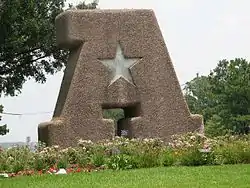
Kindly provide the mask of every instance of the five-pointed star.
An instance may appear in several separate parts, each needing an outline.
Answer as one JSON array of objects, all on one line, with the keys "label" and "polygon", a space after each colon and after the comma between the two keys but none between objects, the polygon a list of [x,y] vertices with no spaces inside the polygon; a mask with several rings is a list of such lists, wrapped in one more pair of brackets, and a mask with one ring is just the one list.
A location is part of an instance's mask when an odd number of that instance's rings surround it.
[{"label": "five-pointed star", "polygon": [[123,78],[130,83],[134,85],[133,81],[129,68],[135,64],[140,58],[125,58],[122,52],[121,46],[119,44],[117,47],[116,55],[114,59],[110,59],[98,60],[100,61],[107,67],[111,70],[112,78],[111,82],[110,82],[109,86],[115,82],[117,80],[122,77]]}]

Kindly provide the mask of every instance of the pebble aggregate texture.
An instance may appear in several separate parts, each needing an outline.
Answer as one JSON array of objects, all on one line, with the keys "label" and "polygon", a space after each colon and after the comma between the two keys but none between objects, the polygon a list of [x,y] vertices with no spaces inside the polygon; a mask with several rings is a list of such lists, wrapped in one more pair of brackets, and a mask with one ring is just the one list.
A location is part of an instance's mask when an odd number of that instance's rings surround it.
[{"label": "pebble aggregate texture", "polygon": [[[104,139],[110,139],[115,136],[115,125],[113,120],[103,118],[103,109],[110,108],[123,108],[125,115],[124,119],[119,120],[118,125],[119,129],[124,129],[128,130],[128,137],[133,138],[160,138],[167,142],[172,134],[183,133],[191,131],[200,130],[203,123],[202,115],[191,115],[184,98],[172,63],[155,15],[153,11],[144,9],[139,10],[133,9],[124,10],[71,10],[61,13],[56,19],[56,32],[58,45],[71,51],[67,66],[64,75],[53,118],[50,122],[41,123],[38,128],[38,136],[39,140],[45,142],[49,145],[74,146],[80,138],[88,140],[97,141]],[[131,59],[136,61],[129,68],[132,80],[128,80],[123,76],[118,76],[114,82],[111,82],[115,75],[115,71],[104,65],[105,60],[111,60],[115,58],[119,45],[125,59]]]}]

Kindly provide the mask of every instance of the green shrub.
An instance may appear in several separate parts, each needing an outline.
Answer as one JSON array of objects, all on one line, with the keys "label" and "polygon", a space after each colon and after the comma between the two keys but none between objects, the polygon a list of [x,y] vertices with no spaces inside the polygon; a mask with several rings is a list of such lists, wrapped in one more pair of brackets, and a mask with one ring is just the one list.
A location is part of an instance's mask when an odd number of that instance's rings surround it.
[{"label": "green shrub", "polygon": [[209,152],[203,152],[199,150],[194,148],[195,149],[186,150],[184,151],[179,159],[179,164],[181,165],[188,166],[192,166],[209,165],[214,164],[214,158],[213,153]]},{"label": "green shrub", "polygon": [[66,169],[69,165],[68,159],[67,155],[63,155],[65,156],[60,156],[60,158],[58,160],[56,164],[56,168],[58,169],[62,168]]},{"label": "green shrub", "polygon": [[175,158],[176,162],[174,162],[178,165],[193,166],[203,165],[214,164],[214,157],[213,148],[216,142],[213,140],[201,134],[195,133],[186,133],[188,134],[180,135],[174,135],[171,137],[171,141],[168,145],[173,149],[173,153],[176,153]]},{"label": "green shrub", "polygon": [[30,169],[34,160],[34,154],[31,153],[28,147],[24,146],[17,146],[4,150],[4,152],[1,152],[0,163],[0,167],[1,167],[0,171],[4,171],[17,172],[26,169]]},{"label": "green shrub", "polygon": [[45,162],[44,158],[38,155],[36,155],[34,161],[33,165],[32,165],[35,170],[40,171],[44,169],[47,169],[48,167],[48,166]]},{"label": "green shrub", "polygon": [[83,167],[90,163],[91,159],[90,160],[89,154],[82,149],[77,150],[77,153],[78,151],[76,158],[76,163],[71,163],[73,164],[77,164],[81,167]]},{"label": "green shrub", "polygon": [[250,138],[248,141],[248,137],[244,136],[238,137],[240,136],[225,136],[227,137],[222,137],[221,136],[220,141],[217,146],[214,150],[214,152],[216,156],[216,160],[217,164],[231,164],[246,163],[250,163]]},{"label": "green shrub", "polygon": [[205,127],[205,131],[206,135],[210,137],[214,137],[228,134],[228,133],[232,132],[232,131],[226,128],[222,123],[222,119],[221,117],[217,115],[213,115],[206,123]]},{"label": "green shrub", "polygon": [[137,168],[148,168],[160,166],[162,165],[162,155],[159,150],[153,149],[151,150],[146,150],[140,153],[136,153],[138,154],[134,156],[134,163]]},{"label": "green shrub", "polygon": [[78,146],[62,149],[58,146],[46,147],[42,144],[38,146],[35,152],[30,151],[29,147],[14,147],[0,151],[0,172],[18,172],[24,170],[46,171],[50,169],[66,168],[74,166],[85,168],[96,168],[103,167],[116,170],[121,170],[139,168],[145,168],[162,166],[183,165],[189,166],[208,165],[236,164],[239,163],[250,163],[250,135],[228,135],[217,137],[211,139],[203,135],[195,133],[189,133],[182,135],[173,135],[169,143],[165,143],[158,139],[129,139],[121,137],[116,137],[111,140],[106,140],[96,143],[94,143],[88,140],[79,140]]},{"label": "green shrub", "polygon": [[174,153],[174,151],[168,148],[168,149],[165,150],[162,155],[162,162],[163,166],[171,166],[175,164],[176,162],[177,157],[178,156],[174,155],[178,153]]},{"label": "green shrub", "polygon": [[163,162],[162,163],[162,158],[164,151],[165,146],[161,140],[159,139],[143,139],[139,140],[140,139],[132,141],[132,142],[129,146],[128,154],[132,156],[133,156],[133,167],[136,168],[148,168],[152,167],[161,166]]},{"label": "green shrub", "polygon": [[92,164],[97,167],[101,167],[101,166],[105,165],[106,161],[107,155],[105,148],[106,147],[98,146],[98,145],[94,147],[96,148],[93,148],[92,153],[90,157],[91,161],[91,165]]},{"label": "green shrub", "polygon": [[131,163],[131,156],[124,154],[115,154],[117,155],[112,155],[109,159],[107,164],[108,168],[115,170],[122,170],[131,169],[133,167]]}]

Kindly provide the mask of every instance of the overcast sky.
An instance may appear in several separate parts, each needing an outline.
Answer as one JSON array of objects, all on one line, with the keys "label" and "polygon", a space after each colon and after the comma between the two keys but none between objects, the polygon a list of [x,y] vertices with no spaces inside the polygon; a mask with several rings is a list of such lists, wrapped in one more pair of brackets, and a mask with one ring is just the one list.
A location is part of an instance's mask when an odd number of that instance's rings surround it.
[{"label": "overcast sky", "polygon": [[[250,14],[249,10],[250,4],[250,0],[221,0],[217,1],[197,0],[100,0],[99,4],[99,8],[106,9],[141,8],[146,8],[153,9],[155,12],[174,65],[179,80],[181,84],[192,79],[198,73],[205,75],[216,66],[217,62],[222,59],[230,59],[240,57],[250,60],[250,50],[249,46],[250,42]],[[32,81],[27,82],[22,90],[22,94],[17,97],[0,98],[0,104],[4,104],[5,112],[20,113],[38,113],[37,115],[29,115],[15,116],[3,115],[3,121],[0,123],[7,123],[11,133],[0,137],[0,142],[8,142],[25,141],[26,136],[31,136],[32,141],[37,141],[37,127],[40,122],[49,121],[52,117],[60,86],[63,74],[61,71],[58,75],[49,76],[46,84],[38,84]],[[77,3],[80,0],[72,0],[67,2]],[[47,113],[40,113],[41,112],[49,112]]]}]

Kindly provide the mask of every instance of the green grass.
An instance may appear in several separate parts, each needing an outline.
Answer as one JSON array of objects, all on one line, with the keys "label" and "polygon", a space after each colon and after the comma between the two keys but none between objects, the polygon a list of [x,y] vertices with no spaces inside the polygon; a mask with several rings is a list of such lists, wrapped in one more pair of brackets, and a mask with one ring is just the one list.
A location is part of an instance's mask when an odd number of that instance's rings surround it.
[{"label": "green grass", "polygon": [[229,165],[225,166],[212,166],[190,167],[172,167],[144,169],[121,171],[106,171],[89,173],[85,173],[65,175],[49,175],[25,177],[18,177],[11,179],[0,179],[0,188],[10,188],[14,187],[27,188],[72,188],[70,187],[78,188],[82,187],[105,188],[121,187],[132,188],[153,188],[151,187],[159,188],[163,187],[184,188],[193,188],[198,187],[205,188],[209,187],[228,188],[250,188],[250,165]]}]

